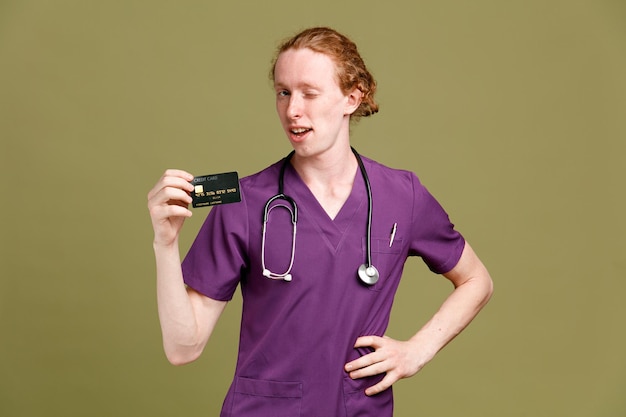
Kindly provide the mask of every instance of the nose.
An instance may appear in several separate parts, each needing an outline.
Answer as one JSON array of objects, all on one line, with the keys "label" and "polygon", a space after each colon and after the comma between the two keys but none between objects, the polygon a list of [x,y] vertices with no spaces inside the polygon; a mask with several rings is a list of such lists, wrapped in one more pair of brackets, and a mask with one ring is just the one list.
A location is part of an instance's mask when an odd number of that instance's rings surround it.
[{"label": "nose", "polygon": [[288,118],[293,119],[297,119],[302,116],[302,99],[295,94],[290,96],[288,104],[286,113]]}]

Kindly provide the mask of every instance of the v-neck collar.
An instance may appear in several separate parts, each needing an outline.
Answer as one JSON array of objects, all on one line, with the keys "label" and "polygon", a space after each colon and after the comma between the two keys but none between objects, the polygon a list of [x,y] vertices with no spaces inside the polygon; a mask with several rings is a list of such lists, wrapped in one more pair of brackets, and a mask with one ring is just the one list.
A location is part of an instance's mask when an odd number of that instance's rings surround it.
[{"label": "v-neck collar", "polygon": [[366,190],[364,181],[359,169],[357,169],[350,194],[333,220],[328,214],[291,164],[286,167],[285,176],[285,194],[292,195],[298,205],[298,209],[301,214],[299,217],[305,216],[316,227],[327,244],[333,251],[337,251],[345,237],[360,210],[366,210],[367,200]]}]

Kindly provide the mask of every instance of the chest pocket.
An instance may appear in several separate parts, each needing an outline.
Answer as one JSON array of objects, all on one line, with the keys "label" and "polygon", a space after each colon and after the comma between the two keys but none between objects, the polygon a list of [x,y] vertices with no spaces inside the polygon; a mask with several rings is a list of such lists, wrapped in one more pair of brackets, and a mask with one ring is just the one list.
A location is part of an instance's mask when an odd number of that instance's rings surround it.
[{"label": "chest pocket", "polygon": [[[401,271],[405,258],[402,254],[403,252],[403,238],[395,237],[391,246],[389,246],[390,236],[382,237],[376,237],[372,236],[371,242],[372,264],[379,272],[379,280],[376,284],[367,287],[373,291],[379,291],[385,287],[391,280],[399,278],[397,268]],[[366,258],[366,244],[364,239],[364,261]]]}]

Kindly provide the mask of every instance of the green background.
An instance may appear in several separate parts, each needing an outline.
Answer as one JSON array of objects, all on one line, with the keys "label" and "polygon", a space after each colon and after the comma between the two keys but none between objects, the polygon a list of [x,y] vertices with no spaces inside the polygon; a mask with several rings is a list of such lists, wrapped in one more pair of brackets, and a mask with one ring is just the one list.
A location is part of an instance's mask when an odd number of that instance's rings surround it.
[{"label": "green background", "polygon": [[[185,367],[171,367],[163,355],[156,311],[151,227],[146,206],[146,194],[167,167],[178,167],[199,174],[236,170],[243,176],[257,171],[288,153],[289,147],[277,119],[267,72],[277,42],[310,25],[331,25],[353,38],[378,81],[381,112],[353,127],[352,143],[362,153],[391,166],[413,170],[433,192],[488,266],[495,282],[495,297],[474,323],[417,376],[395,384],[397,416],[569,416],[626,416],[625,242],[626,60],[626,2],[619,0],[348,1],[154,1],[0,0],[0,132],[1,146],[0,416],[217,416],[235,364],[240,297],[230,304],[201,360]],[[389,336],[408,339],[433,312],[451,288],[416,259],[409,262],[393,313]],[[186,251],[208,210],[198,210],[183,230],[182,253]]]}]

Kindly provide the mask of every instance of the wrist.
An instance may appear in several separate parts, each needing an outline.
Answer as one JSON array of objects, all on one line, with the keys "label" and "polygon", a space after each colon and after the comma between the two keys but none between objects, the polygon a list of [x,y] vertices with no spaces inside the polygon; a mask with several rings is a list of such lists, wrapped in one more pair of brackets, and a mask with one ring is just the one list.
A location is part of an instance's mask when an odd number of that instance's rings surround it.
[{"label": "wrist", "polygon": [[153,241],[153,249],[156,253],[163,252],[178,251],[178,240],[177,238],[170,241],[165,241],[155,238]]},{"label": "wrist", "polygon": [[425,363],[426,363],[433,359],[439,351],[443,346],[438,343],[434,342],[432,338],[424,337],[418,333],[408,340],[408,343],[412,346],[412,350],[417,353],[422,357]]}]

